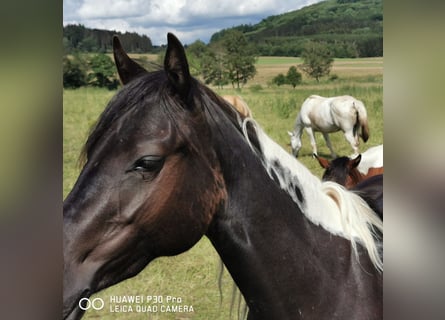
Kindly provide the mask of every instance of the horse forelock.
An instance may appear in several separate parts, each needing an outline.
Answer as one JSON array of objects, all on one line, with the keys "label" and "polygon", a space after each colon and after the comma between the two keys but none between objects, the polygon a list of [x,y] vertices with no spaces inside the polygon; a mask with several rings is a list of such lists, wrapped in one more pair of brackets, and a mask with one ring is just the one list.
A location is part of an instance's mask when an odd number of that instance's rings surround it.
[{"label": "horse forelock", "polygon": [[[322,182],[294,157],[286,151],[269,137],[253,119],[245,119],[243,127],[247,127],[247,123],[251,123],[255,129],[260,146],[255,152],[261,152],[260,158],[263,159],[263,164],[270,177],[280,185],[298,205],[305,216],[316,225],[320,225],[329,232],[350,240],[356,254],[357,243],[361,243],[365,247],[374,266],[379,270],[383,270],[383,263],[380,255],[379,240],[375,235],[377,230],[382,232],[383,224],[381,220],[363,199],[334,182]],[[245,133],[247,141],[249,137]]]},{"label": "horse forelock", "polygon": [[110,101],[92,128],[79,158],[79,164],[84,165],[92,151],[96,149],[117,126],[115,125],[118,121],[125,120],[133,124],[140,123],[142,119],[136,118],[144,115],[146,108],[156,106],[174,127],[177,134],[187,141],[187,145],[195,154],[204,158],[208,156],[209,166],[214,166],[211,154],[211,130],[218,130],[224,135],[232,134],[236,130],[241,138],[241,119],[237,112],[220,97],[206,87],[202,85],[192,77],[188,99],[184,99],[175,93],[174,88],[169,83],[163,70],[149,73],[134,80],[122,87]]},{"label": "horse forelock", "polygon": [[149,73],[131,82],[124,86],[115,94],[99,117],[95,124],[91,128],[87,140],[82,149],[79,159],[80,165],[84,165],[92,151],[100,143],[102,139],[113,127],[116,122],[121,119],[134,110],[143,107],[144,99],[149,96],[153,97],[152,93],[155,92],[159,95],[161,91],[155,91],[153,88],[156,84],[167,80],[163,71],[158,71],[156,72]]},{"label": "horse forelock", "polygon": [[[186,101],[182,100],[174,91],[174,88],[170,85],[165,73],[163,70],[149,73],[134,80],[122,87],[110,101],[91,129],[86,142],[82,149],[79,159],[80,166],[86,163],[90,154],[110,131],[116,128],[115,124],[127,117],[129,122],[136,123],[141,123],[140,119],[137,118],[144,115],[144,111],[156,104],[160,112],[169,119],[180,135],[187,136],[182,122],[185,118],[184,114],[184,110],[192,108],[193,103],[192,98]],[[196,80],[192,79],[192,83],[190,93],[194,92],[196,87]],[[191,119],[192,112],[187,112],[187,122]],[[195,115],[200,114],[197,111]]]}]

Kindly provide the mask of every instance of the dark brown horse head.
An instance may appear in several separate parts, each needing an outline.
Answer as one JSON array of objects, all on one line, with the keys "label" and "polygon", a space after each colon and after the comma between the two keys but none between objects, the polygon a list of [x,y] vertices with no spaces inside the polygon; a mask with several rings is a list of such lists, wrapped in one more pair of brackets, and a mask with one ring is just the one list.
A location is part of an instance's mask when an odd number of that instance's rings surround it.
[{"label": "dark brown horse head", "polygon": [[169,34],[164,70],[149,73],[128,57],[121,47],[118,38],[114,39],[114,55],[119,74],[124,86],[111,101],[99,119],[84,148],[85,162],[77,181],[64,202],[64,298],[63,319],[80,319],[84,312],[79,306],[81,299],[139,273],[150,261],[159,256],[175,255],[191,248],[206,232],[213,217],[225,200],[226,192],[219,164],[213,149],[208,146],[211,137],[196,90],[197,82],[191,78],[183,47],[173,35]]},{"label": "dark brown horse head", "polygon": [[313,155],[318,161],[322,168],[326,169],[322,177],[322,181],[333,181],[346,187],[349,188],[355,185],[362,180],[361,175],[357,168],[361,160],[361,156],[360,154],[355,158],[351,159],[351,158],[345,156],[336,158],[334,160],[330,161],[325,158],[319,156],[315,154]]}]

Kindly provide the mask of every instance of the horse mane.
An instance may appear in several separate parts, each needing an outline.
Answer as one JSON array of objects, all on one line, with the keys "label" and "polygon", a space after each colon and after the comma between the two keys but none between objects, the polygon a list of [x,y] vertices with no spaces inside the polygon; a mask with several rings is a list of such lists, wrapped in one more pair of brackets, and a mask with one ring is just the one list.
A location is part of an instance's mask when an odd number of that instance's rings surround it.
[{"label": "horse mane", "polygon": [[243,131],[248,144],[252,138],[247,131],[248,125],[255,131],[260,148],[252,148],[262,160],[263,164],[271,179],[277,182],[282,189],[299,205],[306,217],[316,225],[319,225],[329,232],[350,240],[353,249],[358,259],[357,243],[361,243],[367,251],[371,261],[378,270],[383,270],[383,263],[381,255],[381,242],[379,238],[379,232],[383,235],[383,222],[362,198],[338,184],[330,181],[322,182],[294,157],[272,140],[252,118],[246,118],[243,123]]}]

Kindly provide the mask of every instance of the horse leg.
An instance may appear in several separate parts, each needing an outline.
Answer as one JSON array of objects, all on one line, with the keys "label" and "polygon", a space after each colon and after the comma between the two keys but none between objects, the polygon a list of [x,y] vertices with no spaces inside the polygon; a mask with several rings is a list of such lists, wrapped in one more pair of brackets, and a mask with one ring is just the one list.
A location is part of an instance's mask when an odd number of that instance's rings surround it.
[{"label": "horse leg", "polygon": [[315,139],[314,132],[311,127],[306,127],[305,129],[310,139],[310,142],[313,150],[313,154],[318,155],[317,150],[316,143]]},{"label": "horse leg", "polygon": [[331,154],[332,158],[336,158],[337,156],[332,147],[331,140],[330,142],[329,134],[325,132],[322,132],[324,138],[328,147],[331,152]]},{"label": "horse leg", "polygon": [[359,154],[359,150],[358,148],[359,144],[358,135],[354,135],[352,130],[348,131],[346,131],[345,130],[344,135],[346,139],[350,144],[353,149],[354,153],[353,156],[355,156]]}]

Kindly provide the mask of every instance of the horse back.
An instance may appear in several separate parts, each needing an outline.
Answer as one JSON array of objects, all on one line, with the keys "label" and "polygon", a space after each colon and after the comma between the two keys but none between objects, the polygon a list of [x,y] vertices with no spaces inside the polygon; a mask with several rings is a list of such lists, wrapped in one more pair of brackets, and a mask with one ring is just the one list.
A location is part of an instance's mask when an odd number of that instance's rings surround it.
[{"label": "horse back", "polygon": [[367,174],[367,173],[370,168],[382,168],[383,171],[383,146],[382,144],[377,146],[369,148],[369,149],[362,153],[361,160],[357,168],[363,174]]},{"label": "horse back", "polygon": [[239,96],[225,95],[221,97],[228,102],[230,104],[244,117],[252,117],[252,113],[246,102]]},{"label": "horse back", "polygon": [[338,131],[340,129],[332,117],[331,106],[331,98],[328,98],[315,95],[312,95],[304,101],[297,119],[301,123],[306,127],[312,127],[312,129],[316,131],[320,131],[329,133]]},{"label": "horse back", "polygon": [[342,119],[342,118],[350,120],[354,123],[357,117],[357,111],[356,107],[358,100],[350,96],[340,96],[338,97],[333,97],[329,99],[330,110],[333,115],[333,117]]},{"label": "horse back", "polygon": [[384,173],[384,168],[382,167],[377,168],[371,167],[368,171],[364,178],[368,178],[374,176],[379,175]]}]

